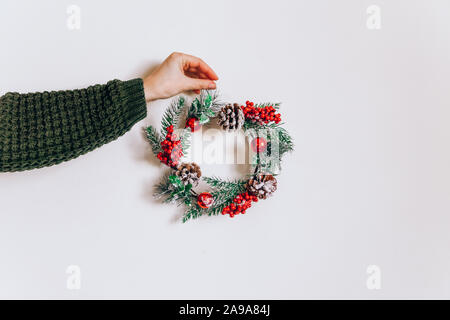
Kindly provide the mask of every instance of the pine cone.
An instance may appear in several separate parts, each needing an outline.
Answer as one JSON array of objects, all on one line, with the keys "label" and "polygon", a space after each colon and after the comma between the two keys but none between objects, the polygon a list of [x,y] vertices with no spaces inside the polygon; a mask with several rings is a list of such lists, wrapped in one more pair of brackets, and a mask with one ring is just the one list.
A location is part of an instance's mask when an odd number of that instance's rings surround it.
[{"label": "pine cone", "polygon": [[225,106],[219,111],[218,115],[219,121],[218,119],[218,124],[223,127],[224,130],[236,130],[241,129],[244,123],[245,118],[244,117],[244,113],[242,109],[236,102],[234,105],[229,104]]},{"label": "pine cone", "polygon": [[177,168],[175,174],[181,179],[185,186],[186,185],[191,184],[195,187],[198,183],[199,179],[201,176],[201,171],[199,166],[195,163],[181,163]]},{"label": "pine cone", "polygon": [[265,199],[270,196],[276,191],[277,187],[277,180],[271,175],[259,174],[249,180],[247,184],[247,192],[252,195],[256,196],[261,199]]}]

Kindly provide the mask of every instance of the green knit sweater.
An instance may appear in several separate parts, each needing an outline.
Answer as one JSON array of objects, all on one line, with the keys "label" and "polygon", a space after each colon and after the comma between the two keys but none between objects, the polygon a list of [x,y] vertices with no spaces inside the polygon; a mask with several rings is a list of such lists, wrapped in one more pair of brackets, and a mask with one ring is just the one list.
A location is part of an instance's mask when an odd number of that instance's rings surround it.
[{"label": "green knit sweater", "polygon": [[34,93],[26,94],[8,93],[0,98],[0,172],[13,172],[54,165],[77,157],[118,138],[126,132],[137,122],[146,117],[146,102],[141,78],[127,81],[112,80],[105,85],[96,85],[80,90]]}]

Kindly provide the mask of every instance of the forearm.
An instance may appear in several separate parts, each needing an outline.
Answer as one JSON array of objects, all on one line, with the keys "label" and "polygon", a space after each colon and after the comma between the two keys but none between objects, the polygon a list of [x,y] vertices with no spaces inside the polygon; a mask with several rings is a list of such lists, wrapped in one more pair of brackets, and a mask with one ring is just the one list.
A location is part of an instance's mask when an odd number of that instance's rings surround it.
[{"label": "forearm", "polygon": [[27,170],[52,165],[75,158],[117,138],[126,132],[138,121],[146,117],[146,101],[170,97],[185,91],[192,91],[199,93],[201,89],[215,89],[218,78],[214,71],[202,60],[196,57],[180,53],[173,53],[144,80],[138,79],[123,82],[118,80],[112,81],[105,85],[97,85],[79,90],[25,94],[9,93],[0,98],[0,172]]},{"label": "forearm", "polygon": [[116,79],[105,85],[97,85],[79,90],[25,94],[9,93],[0,98],[0,172],[15,171],[20,171],[52,165],[75,158],[117,138],[125,133],[137,122],[146,116],[146,101],[141,78],[123,82]]}]

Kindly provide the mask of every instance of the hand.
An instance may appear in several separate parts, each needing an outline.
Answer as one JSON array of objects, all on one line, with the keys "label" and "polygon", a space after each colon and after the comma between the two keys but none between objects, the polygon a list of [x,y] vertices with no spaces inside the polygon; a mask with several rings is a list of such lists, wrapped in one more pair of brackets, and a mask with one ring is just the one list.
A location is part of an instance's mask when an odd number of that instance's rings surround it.
[{"label": "hand", "polygon": [[171,97],[185,91],[192,90],[198,94],[203,89],[216,89],[215,81],[219,79],[216,74],[202,59],[193,56],[181,53],[172,53],[164,62],[157,67],[157,69],[144,79],[144,86],[145,96],[147,101]]}]

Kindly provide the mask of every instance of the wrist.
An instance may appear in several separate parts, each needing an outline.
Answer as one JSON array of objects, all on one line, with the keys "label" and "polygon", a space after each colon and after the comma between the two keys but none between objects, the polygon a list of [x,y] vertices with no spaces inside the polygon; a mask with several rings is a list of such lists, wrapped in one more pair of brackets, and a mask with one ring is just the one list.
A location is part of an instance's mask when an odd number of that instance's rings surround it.
[{"label": "wrist", "polygon": [[148,102],[159,99],[155,96],[152,83],[151,83],[150,79],[147,78],[143,80],[143,84],[145,97],[145,100]]}]

